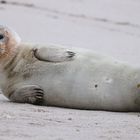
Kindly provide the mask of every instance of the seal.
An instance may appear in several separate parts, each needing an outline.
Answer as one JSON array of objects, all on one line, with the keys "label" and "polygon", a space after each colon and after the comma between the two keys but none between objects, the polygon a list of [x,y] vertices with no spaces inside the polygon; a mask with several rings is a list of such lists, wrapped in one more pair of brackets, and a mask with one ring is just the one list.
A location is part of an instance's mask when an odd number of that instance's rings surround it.
[{"label": "seal", "polygon": [[69,49],[61,47],[48,45],[44,46],[33,44],[23,43],[18,40],[20,40],[18,35],[10,29],[6,27],[0,26],[0,68],[1,72],[0,76],[2,80],[1,79],[0,85],[4,95],[12,101],[14,102],[35,104],[40,105],[47,105],[80,109],[108,110],[109,111],[140,111],[140,67],[135,67],[127,63],[121,62],[109,57],[103,56],[87,50],[73,48]]}]

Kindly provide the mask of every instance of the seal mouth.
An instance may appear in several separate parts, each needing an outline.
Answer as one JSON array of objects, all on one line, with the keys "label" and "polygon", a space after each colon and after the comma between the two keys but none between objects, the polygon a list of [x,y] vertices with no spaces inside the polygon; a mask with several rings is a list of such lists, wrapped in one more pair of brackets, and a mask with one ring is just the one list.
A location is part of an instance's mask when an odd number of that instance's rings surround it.
[{"label": "seal mouth", "polygon": [[4,54],[5,53],[5,49],[4,48],[0,48],[0,54]]}]

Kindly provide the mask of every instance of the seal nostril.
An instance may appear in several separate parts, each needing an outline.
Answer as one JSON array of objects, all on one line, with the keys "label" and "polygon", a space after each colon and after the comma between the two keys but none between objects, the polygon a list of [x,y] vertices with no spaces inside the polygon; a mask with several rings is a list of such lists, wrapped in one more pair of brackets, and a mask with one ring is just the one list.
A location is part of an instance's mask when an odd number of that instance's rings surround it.
[{"label": "seal nostril", "polygon": [[1,33],[0,35],[0,39],[1,41],[4,37]]}]

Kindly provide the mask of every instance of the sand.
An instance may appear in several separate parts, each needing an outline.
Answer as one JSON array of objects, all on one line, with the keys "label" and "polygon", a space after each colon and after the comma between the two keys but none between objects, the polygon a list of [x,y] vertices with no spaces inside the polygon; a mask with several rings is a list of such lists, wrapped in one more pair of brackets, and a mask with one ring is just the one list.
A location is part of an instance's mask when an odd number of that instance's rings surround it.
[{"label": "sand", "polygon": [[[93,50],[99,53],[115,57],[115,58],[129,63],[135,65],[140,65],[140,54],[139,56],[140,48],[140,20],[139,16],[140,10],[140,1],[138,0],[96,0],[19,0],[9,0],[0,2],[0,24],[5,24],[15,29],[20,35],[23,42],[34,42],[42,44],[54,44],[72,47],[79,47]],[[0,107],[1,105],[0,114],[0,140],[22,140],[26,139],[35,140],[85,140],[127,140],[131,139],[140,140],[140,113],[136,113],[96,111],[78,110],[51,107],[37,106],[26,104],[19,104],[10,102],[2,95],[0,95]]]}]

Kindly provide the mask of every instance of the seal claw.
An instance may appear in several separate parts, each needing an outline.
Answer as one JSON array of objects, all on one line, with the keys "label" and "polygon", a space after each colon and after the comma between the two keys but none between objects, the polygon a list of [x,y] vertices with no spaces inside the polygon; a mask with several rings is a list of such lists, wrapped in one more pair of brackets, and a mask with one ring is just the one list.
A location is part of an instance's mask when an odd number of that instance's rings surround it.
[{"label": "seal claw", "polygon": [[71,58],[75,56],[75,53],[71,51],[67,51],[68,54],[68,58]]}]

